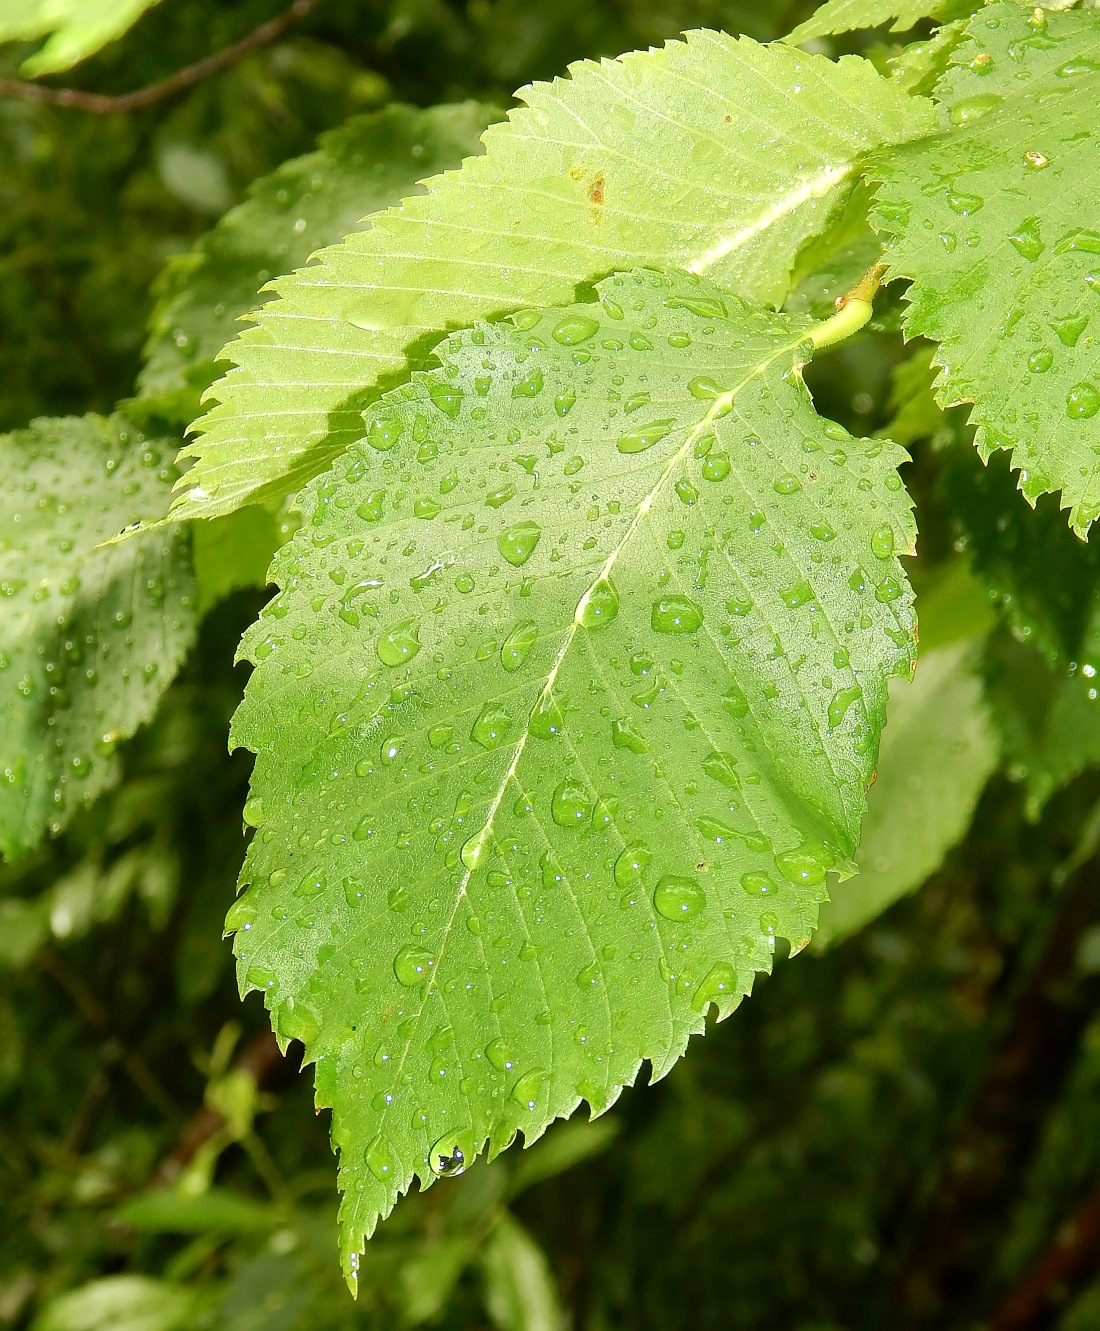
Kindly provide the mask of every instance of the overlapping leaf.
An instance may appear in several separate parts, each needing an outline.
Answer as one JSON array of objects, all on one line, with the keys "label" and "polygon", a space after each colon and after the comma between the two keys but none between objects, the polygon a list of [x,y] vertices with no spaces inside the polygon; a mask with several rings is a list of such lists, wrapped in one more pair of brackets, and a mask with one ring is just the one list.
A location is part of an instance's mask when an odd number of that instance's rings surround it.
[{"label": "overlapping leaf", "polygon": [[529,305],[568,302],[583,283],[632,265],[678,266],[709,275],[747,297],[775,304],[784,297],[797,249],[825,226],[873,148],[929,132],[932,104],[903,94],[860,59],[830,60],[705,30],[660,49],[572,67],[570,77],[523,90],[527,106],[485,134],[486,154],[429,183],[429,194],[374,217],[371,227],[319,255],[317,263],[275,284],[278,298],[227,352],[238,366],[213,388],[218,403],[198,425],[200,437],[186,452],[195,458],[173,511],[176,517],[216,516],[267,492],[294,489],[361,434],[360,410],[417,365],[442,331]]},{"label": "overlapping leaf", "polygon": [[89,417],[37,421],[31,429],[0,437],[0,484],[7,499],[0,520],[0,777],[0,851],[9,858],[33,846],[46,831],[57,832],[70,816],[115,778],[115,747],[150,716],[186,651],[194,631],[194,598],[186,535],[174,530],[143,535],[102,550],[96,546],[136,519],[161,517],[167,506],[172,478],[170,441],[145,442],[120,418]]},{"label": "overlapping leaf", "polygon": [[1009,448],[1027,498],[1059,490],[1074,527],[1083,534],[1100,511],[1100,421],[1100,162],[1097,155],[1096,107],[1100,104],[1100,15],[1094,10],[1052,14],[1003,3],[985,7],[971,22],[969,39],[953,55],[954,64],[936,88],[946,126],[942,135],[883,154],[873,171],[882,183],[874,221],[893,237],[890,276],[912,278],[907,329],[938,341],[938,399],[942,405],[971,401],[980,452]]},{"label": "overlapping leaf", "polygon": [[65,71],[126,32],[157,0],[0,0],[0,42],[29,41],[49,37],[42,48],[23,63],[22,70],[29,78]]},{"label": "overlapping leaf", "polygon": [[880,751],[876,783],[868,793],[867,812],[856,858],[858,874],[832,889],[832,899],[823,907],[815,944],[834,942],[854,933],[928,878],[937,869],[947,851],[966,834],[975,805],[998,757],[997,736],[986,708],[975,640],[963,640],[923,654],[913,681],[892,681],[887,723]]},{"label": "overlapping leaf", "polygon": [[663,1076],[714,1003],[723,1016],[747,993],[776,936],[807,942],[828,869],[850,866],[883,716],[886,676],[908,673],[913,651],[911,601],[895,552],[910,550],[914,532],[893,443],[855,439],[816,416],[799,376],[812,321],[754,310],[698,278],[640,271],[601,282],[599,300],[458,333],[437,350],[443,367],[389,393],[367,415],[366,438],[302,494],[307,523],[274,565],[281,592],[245,640],[256,667],[233,736],[258,754],[248,815],[257,828],[232,914],[243,987],[263,989],[280,1035],[304,1039],[341,1154],[346,1260],[406,1187],[484,1148],[499,1152],[519,1129],[529,1140],[583,1099],[602,1111],[647,1058]]},{"label": "overlapping leaf", "polygon": [[892,32],[908,31],[921,19],[939,13],[945,6],[945,0],[828,0],[793,31],[786,40],[792,43],[801,43],[811,39],[857,29],[873,28],[889,24]]},{"label": "overlapping leaf", "polygon": [[344,238],[364,217],[413,193],[418,178],[453,168],[478,148],[480,134],[500,112],[480,103],[470,102],[424,110],[396,104],[374,113],[357,116],[319,139],[317,150],[287,162],[255,184],[247,201],[224,216],[189,252],[171,261],[162,275],[139,387],[143,407],[187,425],[198,412],[200,396],[216,376],[215,357],[238,330],[235,322],[261,303],[257,293],[270,278],[303,265],[314,251]]}]

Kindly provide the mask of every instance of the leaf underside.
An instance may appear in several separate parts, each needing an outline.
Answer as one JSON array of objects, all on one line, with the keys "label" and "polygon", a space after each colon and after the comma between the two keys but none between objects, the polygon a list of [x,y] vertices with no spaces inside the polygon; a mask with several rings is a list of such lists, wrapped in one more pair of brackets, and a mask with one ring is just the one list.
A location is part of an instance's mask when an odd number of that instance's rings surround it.
[{"label": "leaf underside", "polygon": [[886,676],[909,673],[913,655],[912,601],[894,551],[911,551],[914,531],[893,443],[856,439],[816,415],[800,377],[810,320],[753,309],[698,278],[639,271],[601,282],[601,300],[456,333],[437,350],[442,367],[392,392],[366,414],[366,438],[302,494],[306,524],[273,566],[282,592],[245,638],[244,654],[256,664],[232,737],[258,754],[247,817],[257,826],[228,926],[235,934],[242,987],[263,989],[279,1036],[304,1040],[341,1155],[343,1250],[352,1277],[363,1238],[413,1180],[505,1147],[518,1130],[530,1141],[583,1100],[602,1112],[647,1059],[664,1076],[712,1004],[725,1016],[768,964],[776,935],[806,944],[829,869],[849,870],[884,713]]},{"label": "leaf underside", "polygon": [[936,93],[950,131],[881,155],[870,172],[882,185],[871,221],[891,237],[889,278],[911,278],[906,330],[939,342],[937,400],[944,406],[971,401],[977,445],[984,458],[997,449],[1009,449],[1024,495],[1032,502],[1043,493],[1059,491],[1073,527],[1083,536],[1100,511],[1100,259],[1100,161],[1097,157],[1096,107],[1100,104],[1100,15],[1096,11],[1032,14],[1010,2],[980,10]]},{"label": "leaf underside", "polygon": [[796,27],[785,40],[795,44],[826,36],[858,29],[873,28],[889,24],[891,32],[903,32],[912,28],[919,20],[938,13],[944,6],[944,0],[828,0],[801,24]]},{"label": "leaf underside", "polygon": [[0,437],[0,486],[8,498],[0,520],[0,595],[4,596],[0,628],[0,851],[9,859],[34,846],[46,831],[56,834],[73,813],[116,779],[118,743],[148,719],[183,658],[194,634],[194,592],[187,535],[171,528],[102,549],[96,547],[136,518],[161,518],[167,506],[172,478],[170,441],[144,441],[121,417],[39,419],[30,429]]},{"label": "leaf underside", "polygon": [[523,307],[571,302],[581,286],[615,270],[636,266],[679,267],[702,273],[751,299],[779,304],[801,243],[821,231],[873,149],[928,132],[934,123],[931,102],[906,95],[859,58],[829,59],[701,30],[657,50],[571,66],[570,77],[531,86],[519,94],[527,104],[484,135],[485,154],[428,183],[428,193],[374,217],[370,227],[316,256],[316,263],[273,284],[278,297],[225,353],[237,366],[210,391],[218,403],[196,424],[197,440],[184,451],[196,462],[181,484],[173,513],[178,519],[216,516],[265,495],[294,490],[362,434],[361,409],[423,362],[441,332]]}]

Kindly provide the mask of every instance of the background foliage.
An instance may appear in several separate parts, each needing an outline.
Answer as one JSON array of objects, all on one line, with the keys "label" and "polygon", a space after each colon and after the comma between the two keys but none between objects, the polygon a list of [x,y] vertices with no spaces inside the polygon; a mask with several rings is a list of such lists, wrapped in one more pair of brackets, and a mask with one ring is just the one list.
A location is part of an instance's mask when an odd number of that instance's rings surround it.
[{"label": "background foliage", "polygon": [[[267,550],[297,522],[275,501],[194,533],[195,585],[171,585],[176,536],[71,555],[84,577],[137,588],[166,630],[165,661],[196,642],[153,722],[122,743],[148,709],[132,701],[107,752],[84,755],[92,773],[120,764],[121,781],[51,840],[0,871],[0,1325],[53,1331],[385,1327],[430,1324],[451,1328],[788,1327],[814,1331],[884,1327],[1054,1326],[1083,1331],[1100,1321],[1097,1097],[1100,1091],[1099,753],[1084,665],[1097,642],[1095,553],[1071,536],[1050,495],[1029,513],[1000,454],[983,469],[960,413],[935,409],[927,349],[902,346],[899,298],[879,298],[877,336],[856,339],[808,374],[819,409],[861,437],[885,429],[914,456],[905,476],[921,512],[921,559],[909,567],[920,598],[923,665],[913,686],[898,682],[859,859],[872,894],[846,899],[841,885],[810,951],[757,983],[755,997],[652,1089],[628,1091],[605,1119],[556,1125],[538,1145],[402,1201],[366,1251],[353,1304],[335,1258],[334,1175],[325,1116],[314,1116],[310,1080],[277,1052],[258,998],[239,1003],[221,926],[241,861],[249,759],[224,747],[245,671],[231,664],[241,633],[260,611]],[[379,135],[421,151],[425,174],[455,164],[522,82],[557,75],[571,59],[643,48],[696,25],[771,39],[809,18],[810,5],[593,0],[330,0],[285,37],[156,107],[116,116],[0,98],[0,429],[21,431],[37,416],[128,415],[73,428],[94,459],[119,431],[141,434],[151,459],[134,472],[138,493],[167,488],[171,450],[216,370],[212,359],[263,283],[401,192],[371,158]],[[267,0],[166,0],[64,78],[96,93],[127,93],[236,41],[277,12]],[[47,71],[45,30],[15,34],[1,11],[0,77]],[[886,70],[901,41],[884,28],[823,38],[828,54],[860,50]],[[31,672],[34,613],[14,592],[0,629],[0,651],[22,646]],[[820,314],[836,292],[819,267],[788,305]],[[459,119],[410,118],[397,104],[466,103]],[[169,564],[166,585],[151,592],[137,552]],[[923,889],[858,933],[864,918],[931,875]],[[121,632],[112,670],[130,627],[92,625],[98,652]],[[908,792],[912,817],[892,824],[891,788]],[[36,837],[4,820],[0,820],[6,850]],[[935,825],[940,846],[959,840],[942,864],[921,829]],[[928,759],[947,743],[959,759],[937,773]],[[74,462],[46,488],[80,480]],[[76,588],[59,612],[80,620]],[[867,266],[853,225],[852,267]],[[904,56],[919,87],[922,54]]]}]

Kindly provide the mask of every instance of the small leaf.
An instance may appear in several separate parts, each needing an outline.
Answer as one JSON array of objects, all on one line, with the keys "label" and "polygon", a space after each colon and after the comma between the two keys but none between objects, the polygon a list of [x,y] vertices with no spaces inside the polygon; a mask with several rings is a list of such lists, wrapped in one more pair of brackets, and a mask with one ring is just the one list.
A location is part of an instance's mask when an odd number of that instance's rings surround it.
[{"label": "small leaf", "polygon": [[278,297],[225,353],[237,366],[211,390],[219,402],[196,424],[197,440],[184,451],[197,462],[178,488],[174,517],[216,516],[264,495],[295,490],[362,433],[361,408],[421,364],[442,331],[525,307],[570,302],[579,285],[630,265],[690,268],[761,302],[780,304],[800,245],[823,229],[875,148],[926,133],[934,126],[929,101],[902,93],[863,60],[847,57],[837,63],[788,48],[701,30],[659,49],[573,65],[569,77],[521,90],[526,105],[484,134],[485,154],[427,183],[428,193],[371,218],[371,225],[318,255],[312,265],[273,284]]},{"label": "small leaf", "polygon": [[42,48],[23,62],[20,70],[28,79],[65,71],[123,35],[157,0],[9,0],[0,9],[0,42],[30,41],[49,36]]},{"label": "small leaf", "polygon": [[[257,664],[234,724],[234,741],[257,752],[252,792],[264,810],[226,927],[235,930],[242,987],[262,989],[282,1038],[304,1039],[341,1153],[345,1269],[353,1274],[362,1239],[417,1174],[423,1186],[504,1148],[520,1129],[528,1142],[584,1099],[602,1112],[647,1059],[664,1076],[712,1004],[725,1016],[769,963],[775,938],[808,939],[828,870],[850,864],[882,720],[887,674],[908,672],[913,650],[911,599],[897,558],[914,537],[895,444],[854,438],[816,416],[800,377],[812,321],[755,309],[700,279],[639,271],[600,282],[597,301],[457,333],[436,350],[442,367],[386,395],[366,418],[400,434],[392,449],[361,442],[301,496],[308,522],[274,562],[281,593],[246,637],[243,652]],[[506,556],[517,524],[535,524],[542,534],[519,561]],[[501,648],[520,625],[537,627],[518,664]],[[620,446],[652,425],[646,448]],[[585,318],[586,337],[555,336]],[[563,419],[553,404],[567,392],[575,402]]]},{"label": "small leaf", "polygon": [[11,858],[34,846],[45,832],[54,833],[117,777],[116,747],[150,717],[190,645],[195,629],[195,598],[187,535],[172,530],[139,536],[118,545],[98,548],[127,522],[163,517],[170,491],[172,442],[144,440],[123,418],[87,417],[37,420],[31,429],[0,437],[0,486],[8,498],[0,518],[0,841],[0,852]]},{"label": "small leaf", "polygon": [[1100,472],[1095,457],[1100,395],[1100,215],[1095,206],[1098,172],[1095,149],[1095,109],[1100,99],[1100,17],[1095,10],[1057,13],[1000,3],[982,8],[937,90],[944,133],[879,155],[871,173],[882,184],[871,220],[891,238],[889,278],[911,278],[906,329],[939,342],[937,399],[943,407],[968,401],[982,457],[1006,448],[1020,472],[1020,488],[1032,504],[1040,494],[1059,490],[1080,535],[1100,513]]}]

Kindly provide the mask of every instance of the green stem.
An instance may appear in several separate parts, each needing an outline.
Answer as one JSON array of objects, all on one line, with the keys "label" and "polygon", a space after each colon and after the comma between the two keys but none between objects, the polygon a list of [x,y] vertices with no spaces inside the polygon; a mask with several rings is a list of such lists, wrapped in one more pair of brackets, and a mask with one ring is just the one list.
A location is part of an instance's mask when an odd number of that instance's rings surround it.
[{"label": "green stem", "polygon": [[810,331],[809,337],[816,351],[835,345],[853,335],[869,321],[872,313],[874,296],[878,289],[886,266],[880,263],[870,270],[848,294],[839,300],[836,314],[818,324]]}]

